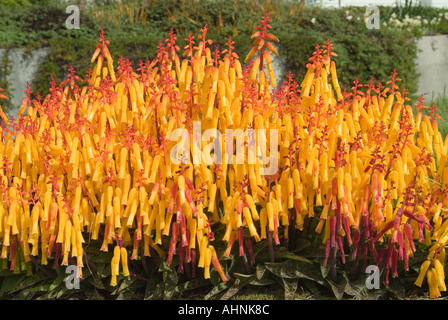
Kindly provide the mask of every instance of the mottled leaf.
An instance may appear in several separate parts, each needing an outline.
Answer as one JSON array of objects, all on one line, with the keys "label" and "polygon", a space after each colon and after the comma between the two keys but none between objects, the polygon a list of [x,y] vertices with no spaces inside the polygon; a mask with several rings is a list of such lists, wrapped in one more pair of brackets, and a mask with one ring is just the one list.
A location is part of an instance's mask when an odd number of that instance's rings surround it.
[{"label": "mottled leaf", "polygon": [[318,264],[320,265],[320,270],[323,278],[326,278],[330,270],[330,267],[327,265],[325,268],[322,263]]},{"label": "mottled leaf", "polygon": [[333,293],[338,300],[342,299],[343,295],[344,295],[346,286],[347,285],[347,281],[344,277],[343,279],[341,279],[339,283],[336,283],[328,279],[327,280],[327,281],[330,285],[332,289]]},{"label": "mottled leaf", "polygon": [[47,291],[49,291],[50,285],[37,285],[39,286],[34,286],[30,288],[27,288],[26,291],[29,292]]},{"label": "mottled leaf", "polygon": [[176,285],[177,287],[178,277],[177,271],[174,267],[170,267],[166,262],[163,262],[162,267],[163,276],[164,288],[164,298],[169,300],[170,299],[171,299],[175,291]]},{"label": "mottled leaf", "polygon": [[132,286],[136,279],[131,277],[124,277],[123,282],[122,280],[119,286],[119,287],[112,292],[113,295],[122,293],[124,291],[130,286]]},{"label": "mottled leaf", "polygon": [[229,299],[237,293],[238,293],[238,291],[246,285],[247,285],[247,281],[242,280],[237,278],[232,285],[224,294],[221,298],[221,300],[227,300]]},{"label": "mottled leaf", "polygon": [[198,277],[198,278],[193,279],[181,284],[176,286],[175,290],[175,293],[181,293],[186,291],[195,289],[207,286],[210,286],[210,282],[202,277]]},{"label": "mottled leaf", "polygon": [[394,294],[398,299],[403,300],[405,299],[405,289],[403,285],[400,280],[401,279],[392,279],[390,282],[388,287],[386,287],[387,291],[388,291]]},{"label": "mottled leaf", "polygon": [[56,289],[64,280],[68,275],[69,274],[61,273],[60,273],[50,286],[50,291],[52,291]]},{"label": "mottled leaf", "polygon": [[16,275],[14,276],[4,277],[2,278],[2,282],[0,290],[0,296],[2,296],[9,291],[13,289],[15,285],[21,281],[25,277],[22,275]]},{"label": "mottled leaf", "polygon": [[311,280],[305,279],[303,279],[301,280],[306,287],[310,292],[314,294],[315,293],[319,291],[318,287],[316,286],[316,282]]},{"label": "mottled leaf", "polygon": [[312,261],[306,258],[295,254],[291,252],[283,251],[276,251],[274,254],[275,258],[278,259],[287,259],[300,261],[305,262],[310,264],[314,263]]},{"label": "mottled leaf", "polygon": [[164,292],[162,283],[156,283],[149,285],[150,284],[149,282],[145,292],[145,296],[144,299],[147,300],[162,300],[163,298],[163,292]]},{"label": "mottled leaf", "polygon": [[214,287],[209,293],[204,296],[204,300],[208,300],[210,299],[219,293],[225,290],[231,286],[232,284],[229,282],[223,282],[219,284],[220,285]]},{"label": "mottled leaf", "polygon": [[298,281],[299,280],[295,279],[282,278],[283,285],[284,289],[284,296],[285,300],[293,300],[294,298],[294,296],[298,286]]},{"label": "mottled leaf", "polygon": [[88,290],[84,290],[85,296],[86,294],[87,299],[92,300],[104,300],[104,297],[101,295],[99,293],[97,289],[98,288],[93,287],[91,288],[86,289]]},{"label": "mottled leaf", "polygon": [[105,287],[103,283],[97,275],[92,274],[92,275],[87,278],[85,278],[88,282],[96,288],[99,289],[105,289]]},{"label": "mottled leaf", "polygon": [[264,264],[257,264],[256,269],[256,275],[257,279],[261,279],[264,275],[265,274],[267,269],[266,268]]},{"label": "mottled leaf", "polygon": [[303,250],[307,248],[311,245],[311,242],[308,240],[300,238],[297,238],[295,242],[295,245],[293,249],[288,251],[291,252],[298,252]]},{"label": "mottled leaf", "polygon": [[25,277],[22,282],[21,280],[13,289],[11,289],[9,293],[13,293],[17,291],[22,290],[28,287],[32,286],[34,287],[37,283],[46,281],[51,283],[52,279],[48,278],[48,277],[45,273],[41,272],[38,272],[32,276],[28,277]]},{"label": "mottled leaf", "polygon": [[313,265],[299,261],[288,260],[284,262],[278,263],[265,263],[266,268],[270,271],[277,276],[281,278],[286,278],[295,279],[302,278],[312,280],[320,284],[324,284],[324,283],[320,274]]}]

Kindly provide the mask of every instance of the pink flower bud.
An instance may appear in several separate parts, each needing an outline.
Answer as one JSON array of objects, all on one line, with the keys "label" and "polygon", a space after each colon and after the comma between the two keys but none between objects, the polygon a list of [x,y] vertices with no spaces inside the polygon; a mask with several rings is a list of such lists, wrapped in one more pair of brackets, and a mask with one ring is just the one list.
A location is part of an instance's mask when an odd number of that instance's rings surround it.
[{"label": "pink flower bud", "polygon": [[355,229],[354,232],[354,239],[352,253],[352,258],[356,260],[358,248],[360,239],[361,237],[361,233],[359,229]]},{"label": "pink flower bud", "polygon": [[406,223],[405,225],[404,223],[404,230],[409,243],[410,247],[413,252],[417,251],[416,250],[413,240],[413,233],[411,225]]},{"label": "pink flower bud", "polygon": [[325,251],[325,255],[323,263],[324,268],[325,267],[327,266],[328,258],[330,253],[331,245],[330,239],[329,238],[326,242]]}]

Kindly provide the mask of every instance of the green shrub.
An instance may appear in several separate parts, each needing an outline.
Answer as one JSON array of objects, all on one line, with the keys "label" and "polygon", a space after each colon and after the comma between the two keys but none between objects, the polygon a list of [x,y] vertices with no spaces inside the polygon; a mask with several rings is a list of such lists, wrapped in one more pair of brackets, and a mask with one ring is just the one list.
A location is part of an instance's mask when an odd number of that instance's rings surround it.
[{"label": "green shrub", "polygon": [[[65,28],[65,20],[68,16],[60,3],[50,1],[45,5],[29,1],[18,10],[0,4],[2,8],[0,16],[0,48],[6,48],[23,46],[30,49],[43,46],[50,46],[49,60],[42,64],[32,87],[33,91],[44,92],[48,90],[51,74],[59,82],[71,63],[82,77],[88,72],[88,67],[85,63],[87,57],[92,54],[90,49],[97,34],[102,26],[117,52],[129,58],[136,69],[140,59],[154,58],[159,39],[165,39],[170,29],[174,29],[180,42],[186,38],[190,30],[197,36],[200,28],[208,24],[208,38],[221,39],[222,43],[216,43],[223,51],[226,40],[231,36],[240,56],[246,54],[250,47],[249,35],[265,10],[269,10],[273,27],[277,30],[281,53],[286,59],[286,70],[291,70],[297,79],[305,73],[304,62],[314,50],[316,43],[324,43],[328,37],[332,40],[339,55],[336,59],[339,68],[345,71],[340,74],[341,85],[350,90],[352,79],[358,78],[361,83],[368,83],[371,77],[384,82],[395,67],[403,81],[403,85],[412,94],[417,94],[417,75],[413,62],[417,53],[416,45],[413,37],[407,31],[383,27],[378,30],[368,30],[363,23],[363,8],[354,8],[335,10],[308,8],[289,1],[238,0],[232,1],[167,1],[155,0],[148,2],[123,1],[119,3],[112,1],[101,1],[101,6],[87,7],[81,6],[81,26],[79,30]],[[347,19],[346,10],[350,10],[353,19]],[[315,23],[310,22],[315,17]],[[113,57],[118,62],[118,56]]]}]

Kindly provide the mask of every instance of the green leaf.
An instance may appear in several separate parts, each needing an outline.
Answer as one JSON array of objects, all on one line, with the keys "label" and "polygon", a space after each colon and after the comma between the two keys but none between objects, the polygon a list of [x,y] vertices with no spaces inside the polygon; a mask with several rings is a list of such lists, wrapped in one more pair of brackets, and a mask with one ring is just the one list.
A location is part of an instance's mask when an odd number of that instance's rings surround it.
[{"label": "green leaf", "polygon": [[257,265],[257,269],[255,273],[250,275],[237,273],[234,273],[235,279],[239,279],[247,284],[257,286],[265,286],[270,285],[276,283],[274,280],[269,278],[269,274],[265,272],[266,268],[265,267],[261,265]]},{"label": "green leaf", "polygon": [[165,262],[163,262],[162,265],[163,278],[164,286],[164,293],[165,299],[171,299],[175,291],[177,284],[178,280],[178,276],[177,272],[174,267],[170,266]]},{"label": "green leaf", "polygon": [[327,279],[327,281],[330,285],[335,296],[338,300],[342,299],[343,295],[344,295],[347,283],[347,282],[346,278],[343,278],[340,283],[335,283],[329,279]]},{"label": "green leaf", "polygon": [[48,278],[48,277],[44,272],[40,271],[39,271],[32,276],[24,278],[24,280],[19,282],[13,289],[11,289],[9,293],[11,294],[20,290],[22,290],[32,286],[33,288],[37,283],[42,282],[50,282],[48,285],[49,286],[51,282],[53,280]]},{"label": "green leaf", "polygon": [[310,292],[314,294],[315,293],[319,291],[318,287],[316,286],[316,282],[307,279],[303,279],[301,280],[306,287]]},{"label": "green leaf", "polygon": [[[89,255],[89,259],[94,263],[97,265],[99,264],[103,264],[108,265],[111,263],[111,259],[113,258],[113,253],[111,252],[99,252],[99,254],[93,255],[95,254]],[[96,249],[96,250],[100,251],[97,249]]]},{"label": "green leaf", "polygon": [[50,291],[54,291],[64,280],[68,275],[64,273],[60,273],[50,286]]},{"label": "green leaf", "polygon": [[257,264],[256,269],[256,275],[257,279],[262,279],[262,278],[265,274],[267,269],[266,268],[264,264]]},{"label": "green leaf", "polygon": [[89,283],[96,288],[101,290],[104,289],[105,289],[105,287],[103,283],[98,276],[92,274],[91,276],[85,278],[88,282]]},{"label": "green leaf", "polygon": [[265,263],[266,268],[275,275],[281,278],[285,278],[296,279],[300,278],[312,280],[318,283],[323,285],[324,282],[320,274],[316,271],[314,266],[307,263],[303,263],[302,261],[297,261],[289,260],[284,262],[278,263]]},{"label": "green leaf", "polygon": [[118,295],[117,300],[132,300],[137,289],[135,286],[136,285],[130,285]]},{"label": "green leaf", "polygon": [[[13,271],[8,270],[10,269],[6,269],[4,270],[0,270],[0,277],[6,277],[13,276],[17,276],[17,274],[14,274]],[[6,259],[2,259],[0,260],[4,260]]]},{"label": "green leaf", "polygon": [[392,279],[389,284],[390,285],[386,287],[387,291],[388,291],[394,294],[398,299],[403,300],[406,298],[405,291],[405,289],[402,283],[401,279]]},{"label": "green leaf", "polygon": [[148,282],[146,285],[144,300],[161,300],[163,299],[163,295],[164,289],[162,278],[159,273],[157,268],[152,271],[152,272]]},{"label": "green leaf", "polygon": [[34,292],[45,291],[49,291],[50,286],[49,284],[47,285],[42,285],[34,286],[31,288],[29,288],[25,291],[30,292]]},{"label": "green leaf", "polygon": [[218,272],[211,272],[210,275],[210,279],[209,279],[213,286],[215,286],[219,284],[222,280]]},{"label": "green leaf", "polygon": [[248,283],[247,280],[245,281],[240,278],[237,278],[232,285],[224,294],[221,298],[221,300],[227,300],[231,298],[233,296]]},{"label": "green leaf", "polygon": [[191,290],[208,286],[210,286],[210,282],[202,277],[198,277],[198,278],[193,279],[181,284],[177,285],[175,288],[174,292],[176,293],[180,293]]},{"label": "green leaf", "polygon": [[274,254],[274,255],[276,259],[283,258],[287,259],[300,261],[305,262],[311,264],[313,264],[313,262],[305,257],[299,256],[291,252],[283,251],[276,251]]},{"label": "green leaf", "polygon": [[325,267],[324,268],[323,264],[320,264],[320,270],[323,278],[326,278],[330,270],[330,267],[328,265]]},{"label": "green leaf", "polygon": [[213,288],[209,293],[204,296],[204,300],[208,300],[210,299],[219,293],[225,290],[231,286],[231,285],[230,281],[226,282],[223,282]]},{"label": "green leaf", "polygon": [[160,282],[158,283],[153,281],[149,281],[146,288],[145,293],[144,299],[147,300],[163,300],[163,292],[164,292],[163,288],[163,284]]},{"label": "green leaf", "polygon": [[299,280],[295,279],[282,278],[283,285],[284,289],[284,294],[285,300],[293,300],[298,286],[298,281]]},{"label": "green leaf", "polygon": [[12,299],[13,300],[30,300],[34,297],[35,293],[27,290],[25,290],[18,293],[18,294],[13,296]]},{"label": "green leaf", "polygon": [[288,250],[291,252],[298,252],[303,250],[309,247],[310,247],[311,243],[309,240],[301,238],[297,238],[295,244],[295,246],[293,250]]},{"label": "green leaf", "polygon": [[122,293],[122,292],[127,290],[129,286],[132,286],[136,279],[131,277],[124,277],[123,282],[122,280],[119,286],[119,287],[112,292],[112,295],[114,295]]},{"label": "green leaf", "polygon": [[353,296],[357,299],[363,299],[368,298],[368,290],[365,281],[366,281],[366,277],[362,277],[359,279],[355,281],[350,281],[346,275],[344,273],[344,277],[346,280],[345,293],[351,296]]},{"label": "green leaf", "polygon": [[84,291],[85,295],[86,295],[87,299],[92,300],[104,300],[104,297],[99,294],[97,290],[97,288],[93,287]]},{"label": "green leaf", "polygon": [[22,275],[13,275],[15,276],[11,276],[5,277],[3,278],[0,290],[0,296],[2,296],[9,291],[13,289],[13,287],[23,279],[24,279],[24,276]]},{"label": "green leaf", "polygon": [[60,298],[66,294],[70,293],[70,294],[72,297],[75,291],[71,289],[69,289],[65,287],[62,288],[58,291],[56,295],[56,299],[62,299]]}]

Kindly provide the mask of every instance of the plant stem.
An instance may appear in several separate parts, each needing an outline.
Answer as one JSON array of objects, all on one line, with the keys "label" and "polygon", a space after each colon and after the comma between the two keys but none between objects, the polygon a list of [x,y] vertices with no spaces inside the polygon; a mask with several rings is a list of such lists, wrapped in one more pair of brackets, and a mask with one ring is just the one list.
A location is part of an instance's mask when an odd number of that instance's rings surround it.
[{"label": "plant stem", "polygon": [[248,262],[248,260],[246,254],[245,254],[241,256],[244,264],[245,268],[247,274],[252,274],[252,271],[250,266]]},{"label": "plant stem", "polygon": [[56,275],[52,274],[49,270],[45,269],[42,265],[37,262],[35,258],[31,255],[30,254],[30,259],[35,266],[40,270],[45,273],[45,274],[51,278],[56,279],[57,277]]},{"label": "plant stem", "polygon": [[290,227],[289,237],[290,239],[289,244],[289,248],[290,250],[294,250],[296,247],[296,231],[295,227],[296,221],[296,214],[294,209],[290,209],[290,213],[291,215],[290,220],[290,224],[289,229]]},{"label": "plant stem", "polygon": [[267,230],[268,240],[269,248],[270,260],[273,264],[275,262],[274,251],[273,247],[273,243],[271,231],[270,231],[268,226],[266,226]]}]

